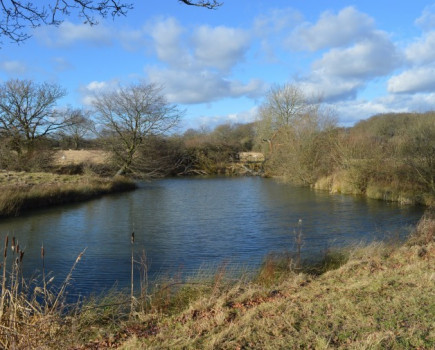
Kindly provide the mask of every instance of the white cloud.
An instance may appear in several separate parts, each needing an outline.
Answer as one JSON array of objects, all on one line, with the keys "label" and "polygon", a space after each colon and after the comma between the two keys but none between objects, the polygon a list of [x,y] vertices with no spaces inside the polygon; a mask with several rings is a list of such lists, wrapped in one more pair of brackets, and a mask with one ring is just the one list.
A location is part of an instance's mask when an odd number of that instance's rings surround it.
[{"label": "white cloud", "polygon": [[435,93],[420,93],[416,94],[410,94],[396,95],[392,94],[373,99],[374,100],[362,100],[342,101],[326,106],[329,106],[335,110],[339,118],[339,122],[341,125],[350,126],[362,119],[366,119],[374,115],[384,113],[420,112],[435,110]]},{"label": "white cloud", "polygon": [[153,23],[149,33],[154,41],[154,45],[158,58],[162,61],[170,64],[174,66],[181,67],[186,65],[190,59],[187,49],[182,46],[183,40],[182,35],[186,30],[180,25],[176,19],[172,18],[158,21]]},{"label": "white cloud", "polygon": [[328,52],[319,60],[313,64],[313,68],[316,72],[330,76],[336,76],[344,78],[357,78],[364,79],[387,75],[395,69],[401,62],[401,58],[393,43],[388,39],[384,33],[378,32],[377,34],[363,40],[348,48],[340,49],[333,49]]},{"label": "white cloud", "polygon": [[35,29],[35,36],[46,45],[50,47],[65,47],[73,44],[77,42],[86,42],[97,47],[111,45],[113,36],[110,29],[101,24],[95,26],[91,26],[86,24],[76,24],[66,21],[59,25],[59,27],[47,26],[43,26]]},{"label": "white cloud", "polygon": [[407,59],[414,63],[421,64],[430,63],[435,61],[435,31],[431,31],[418,40],[414,43],[408,46],[405,51]]},{"label": "white cloud", "polygon": [[264,84],[258,80],[252,80],[245,84],[239,81],[226,79],[219,74],[208,70],[187,70],[165,69],[160,69],[153,67],[148,67],[146,70],[150,81],[164,86],[166,95],[170,102],[187,104],[194,103],[201,103],[213,101],[227,97],[239,97],[243,96],[254,97],[260,96],[265,92],[266,88]]},{"label": "white cloud", "polygon": [[340,100],[352,99],[356,98],[358,90],[363,86],[363,82],[358,79],[344,79],[337,77],[333,77],[319,74],[319,75],[314,74],[308,79],[302,80],[297,83],[307,96],[313,98],[314,100],[319,99],[330,102]]},{"label": "white cloud", "polygon": [[209,130],[213,130],[216,126],[228,123],[231,124],[238,124],[254,122],[258,115],[258,107],[256,106],[248,110],[238,112],[225,115],[201,116],[194,118],[190,120],[185,123],[185,128],[192,128],[197,129],[203,127]]},{"label": "white cloud", "polygon": [[9,74],[22,74],[26,72],[27,70],[27,66],[22,62],[12,60],[10,61],[6,61],[0,62],[0,69],[4,71]]},{"label": "white cloud", "polygon": [[204,67],[211,67],[226,71],[230,70],[236,64],[244,60],[244,57],[250,45],[250,37],[246,31],[222,26],[215,27],[213,28],[209,26],[202,26],[195,30],[192,40],[195,46],[195,58],[200,65]]},{"label": "white cloud", "polygon": [[298,80],[298,84],[302,87],[307,94],[320,96],[325,101],[335,101],[351,99],[355,99],[359,90],[363,88],[371,80],[378,77],[386,76],[399,67],[403,61],[400,53],[384,32],[375,31],[369,36],[349,47],[343,48],[334,48],[327,52],[319,59],[312,64],[312,69],[308,76]]},{"label": "white cloud", "polygon": [[144,68],[149,81],[164,86],[167,97],[170,102],[187,104],[208,102],[227,97],[239,97],[243,96],[254,97],[261,95],[266,89],[261,81],[253,79],[247,83],[231,78],[231,69],[244,60],[251,43],[251,36],[245,30],[222,26],[213,27],[209,26],[201,26],[190,32],[171,17],[154,23],[149,27],[148,32],[154,42],[155,53],[160,62],[160,65],[150,65]]},{"label": "white cloud", "polygon": [[324,12],[316,24],[306,23],[297,28],[288,39],[287,44],[294,49],[309,50],[314,51],[330,47],[338,47],[347,45],[351,43],[369,36],[373,30],[374,26],[374,20],[367,15],[358,11],[353,7],[346,7],[336,15],[330,12]]},{"label": "white cloud", "polygon": [[398,108],[397,106],[393,106],[381,100],[370,101],[366,100],[354,100],[352,101],[343,101],[337,102],[330,106],[334,109],[339,118],[339,122],[341,125],[350,126],[359,120],[366,119],[374,115],[383,113],[398,112],[404,112],[408,111],[404,108]]},{"label": "white cloud", "polygon": [[82,103],[86,106],[92,106],[92,104],[95,99],[95,95],[102,92],[110,91],[116,89],[119,85],[119,81],[115,80],[109,81],[93,81],[85,85],[80,87],[79,91],[82,96]]},{"label": "white cloud", "polygon": [[435,28],[435,4],[428,6],[424,9],[422,14],[415,22],[415,24],[424,30],[430,30],[434,28]]},{"label": "white cloud", "polygon": [[429,67],[420,67],[411,69],[400,74],[395,76],[391,77],[388,82],[388,91],[392,93],[405,93],[426,92],[430,92],[435,90],[435,69],[434,65]]}]

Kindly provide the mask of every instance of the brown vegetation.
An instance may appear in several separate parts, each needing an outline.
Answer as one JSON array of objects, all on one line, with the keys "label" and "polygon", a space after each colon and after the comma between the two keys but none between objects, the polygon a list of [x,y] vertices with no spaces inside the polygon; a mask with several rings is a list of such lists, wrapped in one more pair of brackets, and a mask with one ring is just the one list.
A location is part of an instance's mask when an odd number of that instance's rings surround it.
[{"label": "brown vegetation", "polygon": [[[269,259],[254,278],[242,277],[236,280],[222,268],[212,276],[183,282],[178,280],[159,281],[149,289],[144,289],[132,299],[130,294],[111,292],[99,298],[92,298],[79,307],[67,310],[61,295],[51,294],[41,281],[32,289],[27,288],[19,274],[22,257],[18,242],[14,242],[14,266],[11,274],[6,274],[3,268],[0,341],[3,347],[54,349],[255,349],[297,348],[354,349],[388,348],[395,349],[432,349],[435,345],[433,317],[435,310],[435,275],[433,269],[435,261],[435,214],[429,210],[421,220],[411,238],[402,246],[374,243],[366,247],[354,247],[327,257],[320,273],[301,272],[296,270],[291,259]],[[10,242],[4,245],[7,252]]]},{"label": "brown vegetation", "polygon": [[257,125],[257,147],[263,149],[266,154],[265,168],[267,173],[273,176],[280,176],[294,183],[298,183],[333,192],[367,195],[373,198],[410,204],[417,203],[428,205],[435,205],[435,112],[430,112],[421,114],[415,113],[387,114],[377,115],[357,123],[354,127],[346,129],[336,127],[330,114],[323,111],[320,104],[311,102],[302,92],[293,86],[287,85],[273,89],[260,110],[260,119]]},{"label": "brown vegetation", "polygon": [[97,197],[104,194],[133,189],[137,186],[130,180],[122,177],[110,178],[102,178],[95,176],[63,175],[44,173],[6,172],[0,172],[0,216],[11,216],[16,215],[25,210],[51,206],[59,204],[81,201]]}]

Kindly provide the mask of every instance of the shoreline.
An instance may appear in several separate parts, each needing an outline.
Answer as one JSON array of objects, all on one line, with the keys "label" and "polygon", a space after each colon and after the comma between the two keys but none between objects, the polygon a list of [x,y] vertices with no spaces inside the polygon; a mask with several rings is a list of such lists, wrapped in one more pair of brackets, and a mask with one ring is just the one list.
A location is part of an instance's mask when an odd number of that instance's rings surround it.
[{"label": "shoreline", "polygon": [[104,178],[96,176],[82,175],[58,175],[50,173],[0,172],[0,218],[18,216],[22,213],[32,211],[41,208],[45,208],[63,204],[87,201],[108,194],[134,190],[138,187],[134,181],[126,177]]},{"label": "shoreline", "polygon": [[[294,347],[331,348],[410,348],[431,349],[435,344],[433,313],[435,309],[435,276],[433,269],[435,254],[435,211],[428,209],[407,241],[398,245],[377,242],[363,247],[350,247],[346,250],[334,252],[326,258],[318,274],[298,269],[287,260],[266,259],[253,278],[232,279],[224,268],[216,270],[203,278],[190,280],[183,283],[176,279],[161,280],[158,285],[143,285],[152,289],[131,295],[127,292],[108,291],[101,296],[87,299],[67,313],[60,302],[47,310],[35,299],[13,299],[10,304],[5,304],[3,323],[5,331],[0,338],[1,344],[33,348],[60,348],[83,349],[108,348],[135,349],[162,348],[168,349],[287,348],[290,343]],[[34,310],[29,316],[26,312],[14,314],[17,303],[34,306]],[[10,315],[20,322],[10,323]],[[57,297],[47,292],[48,297]]]}]

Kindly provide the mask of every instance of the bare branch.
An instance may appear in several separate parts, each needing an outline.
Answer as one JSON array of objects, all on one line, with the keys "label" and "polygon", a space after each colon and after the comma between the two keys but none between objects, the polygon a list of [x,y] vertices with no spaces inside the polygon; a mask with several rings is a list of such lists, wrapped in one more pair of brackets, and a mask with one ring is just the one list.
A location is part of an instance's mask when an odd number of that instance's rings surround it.
[{"label": "bare branch", "polygon": [[166,134],[169,131],[178,123],[183,112],[178,109],[178,106],[169,104],[161,93],[162,88],[154,84],[139,83],[124,87],[121,86],[115,91],[104,93],[97,95],[94,103],[94,107],[97,113],[97,120],[101,129],[100,134],[108,147],[112,152],[119,167],[118,175],[129,171],[134,172],[134,168],[137,167],[139,150],[145,143],[148,138]]},{"label": "bare branch", "polygon": [[196,1],[182,0],[178,0],[181,2],[187,5],[193,6],[202,7],[209,9],[215,9],[218,7],[222,6],[223,3],[216,0],[211,1],[207,1],[201,0]]},{"label": "bare branch", "polygon": [[[83,22],[90,25],[94,25],[98,24],[98,18],[106,18],[110,16],[114,19],[119,16],[126,16],[128,12],[133,9],[133,3],[125,2],[122,0],[50,0],[47,5],[38,3],[36,4],[26,0],[0,0],[0,38],[6,38],[15,43],[20,43],[30,38],[31,36],[28,31],[29,28],[34,28],[44,25],[51,25],[58,26],[69,16],[76,15],[83,20]],[[185,0],[178,0],[183,4],[192,6],[203,7],[209,9],[215,9],[223,4],[215,0],[211,1],[199,0],[195,1]]]},{"label": "bare branch", "polygon": [[44,25],[52,25],[57,26],[61,24],[65,18],[75,13],[87,24],[94,25],[98,23],[97,17],[105,18],[110,15],[113,19],[118,16],[126,16],[129,10],[133,9],[133,4],[121,2],[120,0],[52,0],[52,3],[48,5],[35,4],[25,0],[0,0],[0,37],[7,37],[11,42],[20,43],[32,37],[28,32],[28,28],[35,28]]}]

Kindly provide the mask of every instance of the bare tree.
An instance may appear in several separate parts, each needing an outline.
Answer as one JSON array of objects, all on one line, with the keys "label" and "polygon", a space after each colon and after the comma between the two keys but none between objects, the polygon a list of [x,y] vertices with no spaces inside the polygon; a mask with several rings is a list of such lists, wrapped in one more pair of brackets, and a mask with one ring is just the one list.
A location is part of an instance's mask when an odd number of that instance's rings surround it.
[{"label": "bare tree", "polygon": [[[76,15],[86,23],[92,25],[98,24],[98,18],[125,16],[129,10],[133,9],[133,4],[118,0],[51,0],[43,2],[34,3],[27,0],[0,0],[0,37],[6,38],[13,42],[18,43],[25,41],[31,37],[28,31],[29,28],[34,28],[44,25],[52,25],[57,26],[61,24],[65,18],[72,15]],[[178,0],[187,5],[203,7],[213,9],[221,5],[216,0],[210,1],[199,0],[195,1]]]},{"label": "bare tree", "polygon": [[259,123],[257,123],[257,134],[260,142],[268,142],[268,150],[271,154],[279,145],[279,135],[287,132],[298,124],[305,122],[307,118],[303,117],[309,114],[314,116],[319,104],[309,103],[306,97],[303,93],[296,85],[288,84],[278,85],[271,88],[267,95],[264,103],[260,106],[259,113]]},{"label": "bare tree", "polygon": [[84,138],[91,135],[94,128],[94,124],[90,117],[90,112],[82,109],[70,109],[64,114],[68,115],[71,122],[61,131],[60,135],[67,143],[71,144],[75,150],[79,149],[80,144],[83,143]]},{"label": "bare tree", "polygon": [[143,82],[124,87],[120,85],[117,90],[97,95],[93,103],[97,116],[97,125],[100,129],[100,135],[105,141],[106,145],[112,152],[119,168],[117,176],[128,172],[137,172],[135,165],[140,162],[138,158],[138,151],[148,137],[164,135],[176,126],[182,114],[177,105],[169,104],[162,94],[162,88],[154,84],[149,84]]},{"label": "bare tree", "polygon": [[271,89],[259,111],[259,119],[257,123],[257,143],[262,144],[268,143],[267,156],[267,164],[270,171],[276,174],[285,176],[294,182],[305,184],[313,184],[321,176],[326,174],[333,165],[331,148],[333,144],[334,135],[335,119],[329,111],[323,109],[319,102],[313,102],[295,85],[287,84],[282,86],[278,86]]},{"label": "bare tree", "polygon": [[15,150],[19,153],[26,151],[31,151],[36,141],[54,132],[74,123],[74,119],[70,116],[55,109],[57,101],[66,94],[65,90],[56,84],[44,83],[39,84],[29,80],[20,80],[16,79],[7,81],[0,85],[0,135],[15,141]]}]

